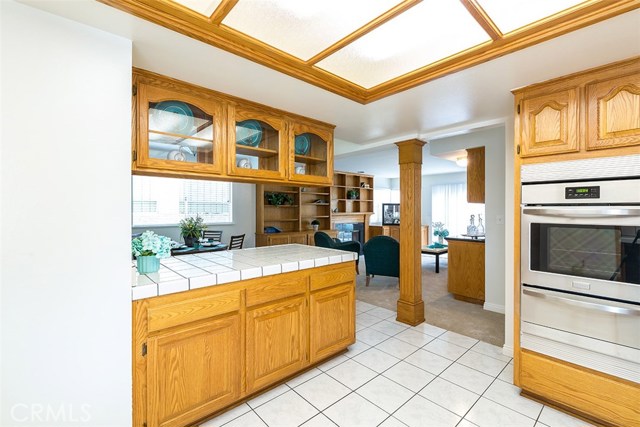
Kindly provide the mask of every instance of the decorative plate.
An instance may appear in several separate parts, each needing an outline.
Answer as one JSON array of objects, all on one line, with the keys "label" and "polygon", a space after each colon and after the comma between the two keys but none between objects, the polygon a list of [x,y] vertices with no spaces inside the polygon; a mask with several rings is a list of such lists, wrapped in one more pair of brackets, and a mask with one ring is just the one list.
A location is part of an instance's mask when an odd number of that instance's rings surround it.
[{"label": "decorative plate", "polygon": [[179,101],[163,101],[158,103],[150,109],[150,129],[159,131],[179,134],[184,135],[193,135],[194,119],[192,110],[186,103]]},{"label": "decorative plate", "polygon": [[255,120],[244,120],[246,121],[236,122],[236,143],[239,144],[253,147],[257,147],[260,143],[262,138],[262,128],[259,122]]},{"label": "decorative plate", "polygon": [[310,146],[310,139],[308,135],[306,134],[303,134],[295,136],[295,154],[301,155],[305,155],[308,153]]},{"label": "decorative plate", "polygon": [[246,158],[240,158],[237,162],[237,166],[240,168],[244,168],[251,169],[252,167],[250,160]]}]

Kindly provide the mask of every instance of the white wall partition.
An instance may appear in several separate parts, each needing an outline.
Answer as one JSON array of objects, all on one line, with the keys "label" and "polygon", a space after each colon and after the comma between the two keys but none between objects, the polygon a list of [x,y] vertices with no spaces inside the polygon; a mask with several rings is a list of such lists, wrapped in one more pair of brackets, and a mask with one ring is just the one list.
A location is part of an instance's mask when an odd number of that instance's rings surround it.
[{"label": "white wall partition", "polygon": [[1,1],[2,129],[0,168],[0,222],[1,338],[2,364],[0,426],[131,426],[131,378],[130,201],[131,45],[129,41],[12,1]]},{"label": "white wall partition", "polygon": [[485,252],[485,309],[504,313],[505,309],[505,175],[505,130],[503,126],[430,141],[430,152],[435,155],[462,149],[485,146],[485,213],[486,217],[485,226],[486,233]]}]

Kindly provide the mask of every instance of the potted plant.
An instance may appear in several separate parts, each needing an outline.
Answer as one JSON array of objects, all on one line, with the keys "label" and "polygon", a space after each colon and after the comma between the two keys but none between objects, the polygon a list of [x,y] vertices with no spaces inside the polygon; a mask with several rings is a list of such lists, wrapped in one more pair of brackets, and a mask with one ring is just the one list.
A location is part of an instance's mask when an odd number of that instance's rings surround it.
[{"label": "potted plant", "polygon": [[152,231],[148,230],[138,237],[132,239],[132,254],[136,257],[137,265],[137,269],[140,274],[158,272],[160,264],[159,259],[169,257],[171,253],[171,249],[170,245],[171,239],[165,236],[158,235]]},{"label": "potted plant", "polygon": [[204,223],[203,218],[196,214],[196,218],[192,217],[186,218],[180,221],[181,234],[187,246],[193,247],[198,241],[202,236],[202,231],[208,227]]},{"label": "potted plant", "polygon": [[264,194],[269,205],[279,206],[285,204],[285,203],[290,205],[293,204],[293,199],[291,195],[285,193],[273,192]]},{"label": "potted plant", "polygon": [[347,198],[350,199],[358,199],[359,197],[359,190],[354,188],[352,189],[347,190]]},{"label": "potted plant", "polygon": [[443,245],[444,241],[443,239],[449,235],[449,231],[448,230],[444,228],[444,223],[440,222],[436,222],[432,224],[432,225],[434,229],[434,233],[433,234],[438,237],[438,241],[437,244],[442,245]]},{"label": "potted plant", "polygon": [[315,219],[311,221],[311,225],[312,225],[314,231],[318,231],[320,223],[320,221],[316,219]]}]

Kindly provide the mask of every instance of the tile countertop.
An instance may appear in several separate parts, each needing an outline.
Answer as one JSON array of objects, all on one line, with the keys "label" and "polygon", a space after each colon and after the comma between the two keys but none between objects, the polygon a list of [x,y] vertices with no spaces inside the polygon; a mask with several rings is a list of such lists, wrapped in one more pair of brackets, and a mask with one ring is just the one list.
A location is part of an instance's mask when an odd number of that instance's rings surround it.
[{"label": "tile countertop", "polygon": [[356,254],[351,252],[297,244],[290,244],[228,251],[210,252],[172,257],[161,259],[160,269],[157,273],[139,274],[136,268],[136,262],[132,261],[132,300],[142,299],[242,280],[351,261],[355,260]]}]

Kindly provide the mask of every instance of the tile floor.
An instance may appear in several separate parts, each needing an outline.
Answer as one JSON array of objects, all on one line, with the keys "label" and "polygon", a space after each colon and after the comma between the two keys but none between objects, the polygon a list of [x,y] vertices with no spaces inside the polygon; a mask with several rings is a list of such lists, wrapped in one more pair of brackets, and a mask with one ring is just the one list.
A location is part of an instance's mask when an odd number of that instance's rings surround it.
[{"label": "tile floor", "polygon": [[395,321],[395,312],[357,300],[356,336],[357,341],[347,352],[201,425],[201,427],[282,427],[295,426],[316,427],[325,426],[356,427],[360,426],[461,427],[557,427],[588,426],[587,423],[520,396],[518,388],[512,385],[513,363],[511,358],[503,355],[499,347],[427,324],[411,327]]}]

